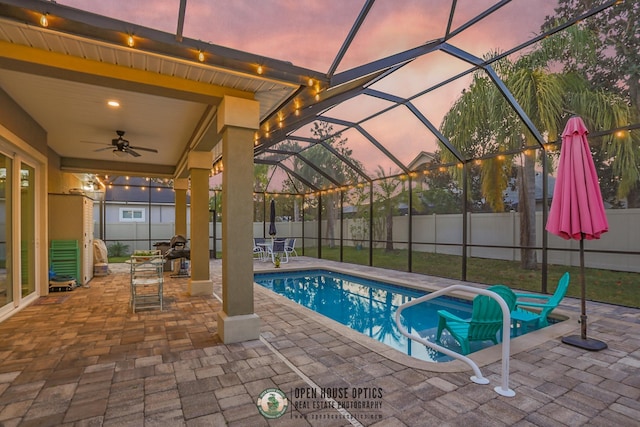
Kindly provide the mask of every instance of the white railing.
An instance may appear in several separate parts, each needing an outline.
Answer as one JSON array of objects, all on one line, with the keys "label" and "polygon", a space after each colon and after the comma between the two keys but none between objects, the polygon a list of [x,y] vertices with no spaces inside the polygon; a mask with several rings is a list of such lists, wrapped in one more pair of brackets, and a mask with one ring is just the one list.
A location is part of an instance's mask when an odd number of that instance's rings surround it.
[{"label": "white railing", "polygon": [[510,346],[510,330],[511,324],[510,311],[504,300],[496,293],[488,290],[462,285],[453,285],[448,287],[428,294],[401,305],[397,310],[395,320],[399,331],[408,338],[456,359],[460,360],[470,366],[473,370],[475,375],[470,377],[471,381],[480,384],[489,384],[489,380],[483,376],[479,368],[475,362],[466,356],[450,350],[433,342],[426,340],[419,336],[409,333],[400,322],[401,312],[407,308],[455,291],[460,290],[488,296],[496,300],[499,304],[503,313],[502,344],[502,380],[501,385],[493,389],[499,394],[506,397],[511,397],[515,396],[515,392],[509,388],[509,368]]}]

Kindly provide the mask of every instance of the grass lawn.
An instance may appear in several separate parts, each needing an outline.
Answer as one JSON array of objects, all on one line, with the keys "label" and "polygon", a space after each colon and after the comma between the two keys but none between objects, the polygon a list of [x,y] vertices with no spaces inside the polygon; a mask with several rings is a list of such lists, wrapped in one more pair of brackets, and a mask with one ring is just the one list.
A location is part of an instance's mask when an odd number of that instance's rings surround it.
[{"label": "grass lawn", "polygon": [[[596,301],[631,307],[640,308],[640,289],[638,285],[640,274],[607,270],[585,268],[586,296],[588,300]],[[522,270],[519,262],[477,258],[467,258],[467,280],[487,284],[505,284],[513,289],[540,292],[542,284],[541,266],[536,270]],[[460,256],[433,253],[413,252],[412,272],[460,280],[462,272],[462,260]],[[407,250],[397,250],[386,252],[382,249],[373,249],[373,266],[404,271],[408,270]],[[571,278],[567,295],[580,298],[579,267],[570,267],[559,265],[548,265],[548,292],[552,293],[555,289],[557,282],[564,272],[569,271]],[[367,266],[369,262],[368,249],[358,250],[351,247],[343,247],[343,261]],[[322,257],[326,259],[339,260],[339,248],[322,247]]]}]

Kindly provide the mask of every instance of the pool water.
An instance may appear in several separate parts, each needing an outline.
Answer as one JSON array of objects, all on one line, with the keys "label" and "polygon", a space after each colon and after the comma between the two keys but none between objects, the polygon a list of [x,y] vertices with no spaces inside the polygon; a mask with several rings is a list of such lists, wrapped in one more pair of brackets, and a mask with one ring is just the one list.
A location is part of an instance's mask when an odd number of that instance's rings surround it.
[{"label": "pool water", "polygon": [[[326,270],[310,270],[275,273],[260,273],[254,275],[254,281],[260,285],[320,314],[330,318],[413,357],[432,362],[441,362],[453,360],[449,357],[407,338],[398,331],[394,316],[399,306],[428,293],[421,291]],[[409,332],[418,334],[429,341],[435,341],[438,321],[437,311],[444,309],[462,318],[471,318],[472,302],[452,297],[442,296],[430,301],[405,309],[402,315],[402,322]],[[455,340],[448,335],[442,335],[443,345],[458,352],[460,348]],[[471,350],[475,351],[492,345],[491,341],[484,343],[473,343]]]}]

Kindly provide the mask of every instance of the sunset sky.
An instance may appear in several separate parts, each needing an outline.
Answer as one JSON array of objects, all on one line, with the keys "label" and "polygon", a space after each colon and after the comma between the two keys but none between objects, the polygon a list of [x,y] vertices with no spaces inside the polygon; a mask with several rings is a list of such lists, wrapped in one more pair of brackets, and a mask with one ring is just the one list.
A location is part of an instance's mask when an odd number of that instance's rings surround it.
[{"label": "sunset sky", "polygon": [[[185,20],[184,37],[291,62],[295,65],[327,73],[363,5],[364,0],[188,0]],[[377,0],[336,73],[412,48],[444,35],[452,1],[432,0]],[[557,0],[514,0],[494,14],[450,40],[451,44],[477,56],[496,50],[504,51],[529,39],[539,31],[546,15],[552,15]],[[436,138],[407,111],[397,109],[379,118],[367,122],[362,126],[380,141],[403,163],[407,164],[421,151],[435,151]],[[156,0],[152,1],[113,0],[102,2],[91,0],[57,0],[61,4],[172,33],[176,33],[179,0]],[[402,97],[408,97],[468,68],[466,64],[442,53],[437,52],[417,59],[411,65],[374,85],[376,89]],[[461,79],[418,99],[413,102],[435,126],[439,126],[443,116],[468,83],[468,79]],[[357,132],[349,131],[343,135],[348,138],[355,158],[361,161],[370,173],[380,164],[385,170],[398,169]],[[368,99],[365,103],[356,98],[330,111],[326,115],[357,121],[384,105],[384,101]],[[497,2],[486,0],[458,0],[453,25],[454,29]]]}]

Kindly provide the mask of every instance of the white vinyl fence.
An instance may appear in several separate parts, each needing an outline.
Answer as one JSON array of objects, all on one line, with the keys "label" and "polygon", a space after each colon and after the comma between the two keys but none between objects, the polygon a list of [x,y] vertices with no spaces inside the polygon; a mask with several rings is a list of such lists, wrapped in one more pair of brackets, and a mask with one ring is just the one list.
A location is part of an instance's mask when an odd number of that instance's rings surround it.
[{"label": "white vinyl fence", "polygon": [[[585,263],[588,267],[621,271],[640,272],[640,209],[606,210],[610,228],[599,240],[585,241]],[[516,261],[520,259],[519,240],[519,213],[480,213],[468,214],[468,256]],[[412,233],[413,251],[430,252],[458,255],[462,255],[462,214],[444,215],[413,215]],[[129,250],[149,248],[149,223],[106,223],[107,245],[119,242],[129,245]],[[578,241],[565,240],[548,233],[548,247],[561,249],[548,251],[548,262],[552,264],[579,266]],[[409,216],[394,217],[393,226],[394,249],[407,249]],[[302,222],[277,222],[277,237],[295,237],[299,239],[297,246],[302,247]],[[174,223],[151,224],[151,244],[158,241],[169,241],[174,234]],[[304,221],[305,247],[317,246],[318,229],[316,221]],[[344,245],[354,246],[351,226],[357,220],[347,218],[344,225]],[[542,222],[542,213],[538,212],[536,218],[536,246],[542,246],[542,238],[545,231]],[[268,225],[257,221],[253,226],[253,236],[258,237],[268,236]],[[221,249],[222,230],[221,225],[217,223],[217,250]],[[589,250],[600,251],[613,251],[617,253],[590,253]],[[213,235],[212,224],[209,225],[209,237]],[[335,239],[339,238],[339,227],[336,227]],[[542,261],[542,254],[539,250],[537,261]],[[95,237],[100,236],[96,224]],[[637,252],[628,255],[618,252]],[[324,231],[326,224],[325,220],[322,225]],[[368,245],[368,238],[363,244]],[[382,243],[375,246],[382,247]]]}]

